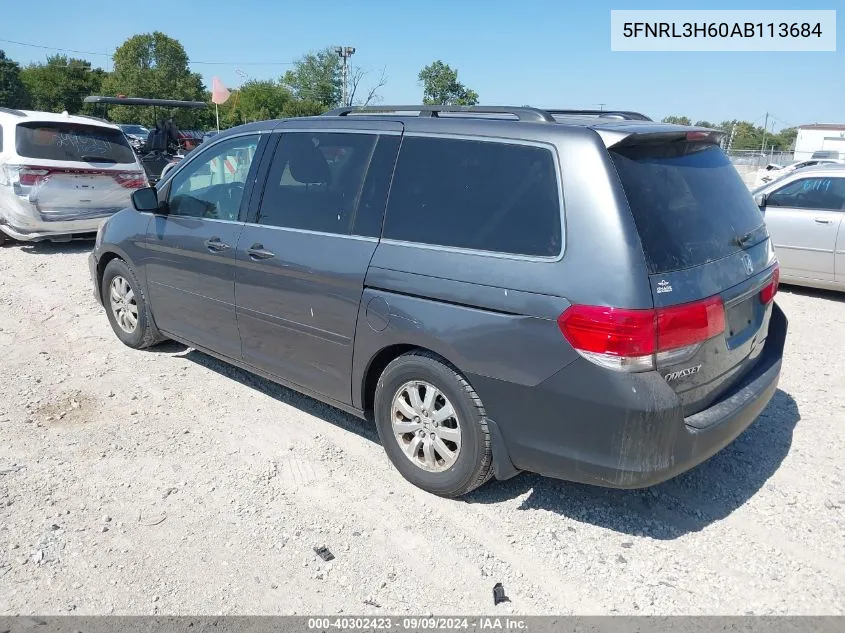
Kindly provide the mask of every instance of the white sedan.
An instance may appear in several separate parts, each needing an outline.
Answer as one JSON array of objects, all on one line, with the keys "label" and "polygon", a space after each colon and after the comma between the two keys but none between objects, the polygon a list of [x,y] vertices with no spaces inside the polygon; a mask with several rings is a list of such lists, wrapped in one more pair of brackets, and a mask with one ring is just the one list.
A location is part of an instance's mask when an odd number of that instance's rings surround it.
[{"label": "white sedan", "polygon": [[845,291],[845,213],[845,165],[819,165],[812,167],[796,170],[754,191],[754,197],[764,214],[769,233],[780,264],[780,279],[785,283]]},{"label": "white sedan", "polygon": [[754,187],[761,187],[796,170],[817,165],[826,165],[845,164],[845,161],[834,159],[810,159],[799,161],[785,166],[772,163],[759,170],[756,176]]}]

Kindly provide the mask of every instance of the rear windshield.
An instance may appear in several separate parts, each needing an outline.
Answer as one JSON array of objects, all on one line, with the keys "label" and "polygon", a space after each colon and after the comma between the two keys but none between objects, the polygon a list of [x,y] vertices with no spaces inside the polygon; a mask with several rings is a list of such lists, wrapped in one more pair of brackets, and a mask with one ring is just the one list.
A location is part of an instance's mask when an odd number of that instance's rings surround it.
[{"label": "rear windshield", "polygon": [[94,163],[123,164],[136,162],[134,153],[121,130],[92,125],[57,122],[32,122],[17,125],[16,144],[17,154],[26,158]]},{"label": "rear windshield", "polygon": [[[728,256],[741,248],[737,240],[760,227],[764,219],[751,194],[722,150],[711,144],[678,142],[670,143],[619,147],[611,150],[611,155],[630,205],[651,273],[662,273],[696,266]],[[746,249],[754,243],[745,243]]]}]

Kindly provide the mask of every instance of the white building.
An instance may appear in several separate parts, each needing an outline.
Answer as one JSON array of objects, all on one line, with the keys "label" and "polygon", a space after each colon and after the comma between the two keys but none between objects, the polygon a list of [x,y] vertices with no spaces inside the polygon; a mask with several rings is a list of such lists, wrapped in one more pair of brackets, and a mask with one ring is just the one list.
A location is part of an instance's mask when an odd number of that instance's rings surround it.
[{"label": "white building", "polygon": [[824,157],[845,159],[845,124],[810,124],[799,126],[793,157],[795,161],[810,159],[814,152],[822,151],[835,152],[836,154]]}]

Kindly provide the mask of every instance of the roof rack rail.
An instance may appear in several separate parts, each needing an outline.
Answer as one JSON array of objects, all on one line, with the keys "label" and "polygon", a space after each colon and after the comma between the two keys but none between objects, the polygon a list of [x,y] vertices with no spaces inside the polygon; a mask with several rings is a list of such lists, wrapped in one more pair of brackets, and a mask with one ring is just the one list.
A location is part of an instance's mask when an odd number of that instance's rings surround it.
[{"label": "roof rack rail", "polygon": [[601,118],[608,118],[628,120],[652,121],[652,119],[638,112],[620,110],[560,109],[546,109],[546,111],[552,115],[595,116]]},{"label": "roof rack rail", "polygon": [[27,116],[25,112],[16,109],[4,107],[0,107],[0,112],[16,116],[23,117]]},{"label": "roof rack rail", "polygon": [[549,112],[540,109],[528,107],[494,106],[463,106],[441,105],[402,105],[392,106],[380,105],[378,106],[351,106],[337,108],[326,113],[322,116],[347,116],[351,114],[410,112],[418,112],[420,117],[438,117],[441,113],[474,114],[505,114],[514,116],[520,121],[547,122],[552,123],[556,122]]}]

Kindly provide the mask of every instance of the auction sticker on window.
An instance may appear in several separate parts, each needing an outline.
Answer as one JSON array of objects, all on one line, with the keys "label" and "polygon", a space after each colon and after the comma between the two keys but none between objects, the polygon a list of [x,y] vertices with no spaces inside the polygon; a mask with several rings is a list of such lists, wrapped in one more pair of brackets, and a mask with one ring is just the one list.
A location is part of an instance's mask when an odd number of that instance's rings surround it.
[{"label": "auction sticker on window", "polygon": [[836,51],[836,10],[611,10],[611,51],[793,51]]}]

